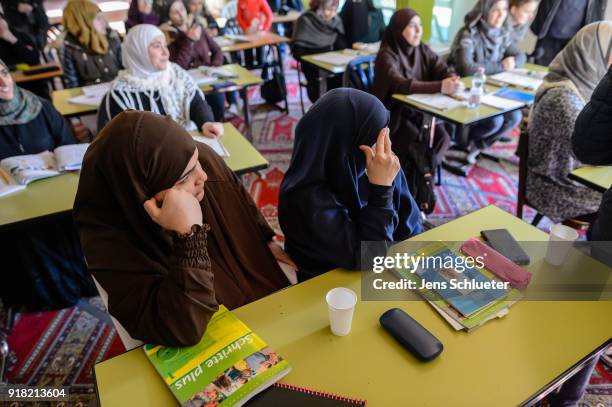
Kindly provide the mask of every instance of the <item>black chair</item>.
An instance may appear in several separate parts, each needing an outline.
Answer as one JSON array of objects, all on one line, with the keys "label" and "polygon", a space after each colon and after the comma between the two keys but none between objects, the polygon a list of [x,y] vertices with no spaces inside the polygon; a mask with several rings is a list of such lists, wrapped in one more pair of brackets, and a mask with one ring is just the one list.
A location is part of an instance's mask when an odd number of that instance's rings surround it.
[{"label": "black chair", "polygon": [[355,58],[348,63],[344,74],[343,83],[344,87],[351,87],[370,93],[372,89],[374,78],[374,73],[373,68],[375,55],[368,55]]},{"label": "black chair", "polygon": [[[519,165],[518,188],[517,199],[516,216],[522,219],[523,215],[523,206],[526,205],[533,207],[527,200],[526,195],[526,185],[528,169],[528,133],[526,129],[521,128],[521,132],[516,153],[519,158]],[[536,226],[544,216],[536,210],[536,215],[532,221],[532,225]]]}]

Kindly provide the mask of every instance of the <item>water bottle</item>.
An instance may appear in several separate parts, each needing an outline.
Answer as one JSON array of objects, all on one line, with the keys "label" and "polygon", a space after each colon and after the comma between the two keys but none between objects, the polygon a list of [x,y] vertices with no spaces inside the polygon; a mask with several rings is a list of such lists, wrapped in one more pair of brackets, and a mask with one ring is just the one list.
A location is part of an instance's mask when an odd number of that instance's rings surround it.
[{"label": "water bottle", "polygon": [[485,71],[484,67],[479,67],[477,71],[472,78],[472,82],[468,104],[468,108],[474,108],[478,107],[481,103],[484,92],[484,86],[486,79]]}]

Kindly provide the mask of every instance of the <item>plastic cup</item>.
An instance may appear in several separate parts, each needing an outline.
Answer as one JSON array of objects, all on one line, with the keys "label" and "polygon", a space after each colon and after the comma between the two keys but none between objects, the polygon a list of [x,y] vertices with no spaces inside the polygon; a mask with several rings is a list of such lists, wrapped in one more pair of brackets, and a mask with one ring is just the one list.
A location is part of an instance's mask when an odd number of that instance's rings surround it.
[{"label": "plastic cup", "polygon": [[565,261],[566,257],[574,242],[578,237],[577,231],[567,226],[560,224],[554,224],[551,228],[545,261],[554,266],[559,266]]},{"label": "plastic cup", "polygon": [[345,336],[350,333],[354,311],[357,300],[357,296],[355,292],[345,287],[338,287],[329,291],[326,296],[326,300],[328,305],[329,311],[330,327],[333,334],[339,336]]}]

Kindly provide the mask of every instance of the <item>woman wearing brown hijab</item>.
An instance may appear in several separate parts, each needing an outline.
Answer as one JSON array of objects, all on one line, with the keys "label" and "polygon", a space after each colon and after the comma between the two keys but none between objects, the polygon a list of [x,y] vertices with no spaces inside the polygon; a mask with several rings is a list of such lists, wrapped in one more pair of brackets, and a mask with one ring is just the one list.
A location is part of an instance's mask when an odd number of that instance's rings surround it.
[{"label": "woman wearing brown hijab", "polygon": [[127,111],[120,114],[106,126],[89,148],[84,160],[74,208],[74,216],[80,231],[80,237],[89,270],[108,294],[109,311],[126,329],[133,338],[152,343],[173,346],[191,345],[199,341],[208,321],[221,303],[232,309],[260,298],[289,284],[277,262],[292,263],[286,254],[271,242],[274,234],[234,174],[210,148],[194,141],[182,127],[171,119],[149,112]]},{"label": "woman wearing brown hijab", "polygon": [[[391,112],[390,128],[393,150],[400,160],[410,186],[411,191],[419,200],[415,190],[416,186],[411,176],[415,174],[415,159],[414,154],[418,154],[413,145],[420,144],[419,135],[423,119],[423,115],[405,104],[392,99],[392,94],[435,93],[441,92],[451,94],[461,90],[463,85],[440,57],[425,44],[421,42],[422,34],[421,19],[413,9],[406,8],[396,11],[392,17],[383,37],[380,50],[376,59],[373,92]],[[450,137],[441,123],[436,128],[434,149],[438,163],[442,160],[450,142]]]}]

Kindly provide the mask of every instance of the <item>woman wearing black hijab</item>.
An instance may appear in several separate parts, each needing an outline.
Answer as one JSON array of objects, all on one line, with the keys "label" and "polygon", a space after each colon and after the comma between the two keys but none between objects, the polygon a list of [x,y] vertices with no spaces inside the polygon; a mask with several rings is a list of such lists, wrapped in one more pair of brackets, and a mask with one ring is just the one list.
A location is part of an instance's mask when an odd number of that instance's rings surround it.
[{"label": "woman wearing black hijab", "polygon": [[271,241],[275,235],[236,176],[212,149],[193,140],[187,131],[169,117],[149,112],[127,111],[119,114],[99,133],[85,155],[74,208],[74,213],[89,270],[108,294],[109,311],[125,328],[134,339],[168,346],[188,346],[198,342],[218,304],[223,304],[230,309],[249,303],[290,284],[276,261],[291,263],[280,247]]},{"label": "woman wearing black hijab", "polygon": [[282,182],[279,200],[279,221],[285,235],[287,252],[300,268],[298,276],[302,281],[337,267],[353,270],[360,267],[360,245],[362,241],[400,241],[421,232],[420,212],[410,193],[396,156],[391,151],[387,126],[390,114],[374,96],[355,89],[342,88],[329,91],[305,114],[296,127],[294,148],[290,166]]}]

